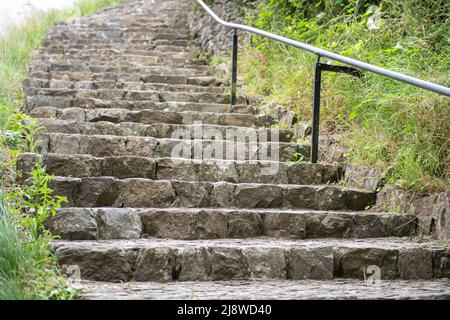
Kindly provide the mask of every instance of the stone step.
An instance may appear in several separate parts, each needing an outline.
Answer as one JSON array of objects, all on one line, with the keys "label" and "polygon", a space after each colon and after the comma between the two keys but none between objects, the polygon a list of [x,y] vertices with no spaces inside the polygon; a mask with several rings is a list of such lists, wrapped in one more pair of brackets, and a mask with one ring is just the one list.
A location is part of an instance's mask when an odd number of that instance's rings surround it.
[{"label": "stone step", "polygon": [[[167,103],[160,103],[145,101],[140,102],[132,101],[114,101],[116,105],[120,103],[125,107],[130,108],[135,108],[140,111],[131,111],[127,109],[108,109],[103,103],[103,109],[98,106],[95,100],[82,100],[90,104],[89,109],[75,108],[68,107],[72,104],[66,101],[66,109],[59,109],[55,107],[37,107],[33,105],[28,105],[29,114],[34,117],[39,118],[51,118],[65,120],[74,120],[91,122],[106,121],[115,123],[126,122],[133,122],[143,124],[165,123],[172,124],[183,124],[187,125],[196,124],[203,124],[233,126],[245,127],[264,126],[271,126],[273,119],[268,116],[235,112],[241,109],[248,109],[250,106],[236,106],[230,107],[226,105],[217,105],[224,108],[231,108],[234,113],[224,113],[206,112],[192,111],[174,111],[154,110],[160,107],[165,107],[169,110],[177,109],[177,105],[183,106],[183,104],[177,103],[172,103],[173,108]],[[47,102],[57,105],[55,101],[65,102],[64,98],[51,97]],[[201,108],[204,104],[189,104]]]},{"label": "stone step", "polygon": [[[309,209],[320,210],[345,210],[360,211],[368,208],[374,203],[374,193],[364,190],[345,188],[335,185],[296,185],[250,184],[246,183],[238,184],[226,182],[201,182],[166,180],[155,180],[138,178],[122,179],[107,177],[74,178],[66,177],[54,177],[51,186],[57,194],[68,197],[68,202],[65,207],[128,207],[132,208],[149,207],[156,207],[160,208],[177,207],[205,208],[212,207],[259,208]],[[212,175],[221,168],[212,168]]]},{"label": "stone step", "polygon": [[163,18],[166,20],[152,21],[147,24],[147,25],[140,28],[134,26],[130,27],[122,26],[120,20],[125,18],[120,18],[117,20],[113,20],[103,21],[103,23],[94,23],[93,19],[88,25],[82,22],[75,24],[56,25],[49,29],[46,34],[46,39],[55,36],[61,36],[71,40],[71,37],[84,36],[95,38],[112,37],[110,38],[121,37],[127,37],[134,36],[149,37],[154,36],[154,32],[148,32],[149,24],[158,23],[158,24],[165,23],[167,28],[168,24],[174,26],[173,22],[168,23],[167,18]]},{"label": "stone step", "polygon": [[136,282],[118,283],[87,281],[77,281],[71,284],[79,290],[79,299],[84,300],[252,300],[256,298],[262,300],[450,300],[450,286],[447,280],[422,281],[418,280],[385,280],[378,284],[358,280],[344,279],[330,281],[310,280],[296,280],[231,281],[179,282],[162,283],[158,282]]},{"label": "stone step", "polygon": [[[63,46],[61,45],[56,45],[50,46],[45,48],[46,51],[51,52],[63,51],[63,52],[75,50],[83,50],[87,49],[102,50],[106,50],[113,49],[111,50],[132,51],[145,51],[152,52],[150,51],[166,52],[167,49],[160,50],[152,44],[148,45],[142,44],[113,43],[84,44],[76,44],[72,44]],[[190,48],[186,47],[181,47],[169,52],[181,52],[190,54],[192,52]],[[44,53],[44,50],[40,51]]]},{"label": "stone step", "polygon": [[78,35],[70,34],[52,34],[46,37],[43,41],[44,47],[50,47],[55,43],[62,43],[64,47],[68,47],[72,44],[79,45],[88,45],[92,43],[100,45],[125,45],[129,46],[136,45],[173,45],[185,48],[194,46],[197,44],[187,37],[183,37],[168,39],[161,38],[153,34],[135,33],[126,33],[119,31],[111,31],[118,34],[111,34],[109,35],[103,31],[97,32],[97,34],[90,33],[76,34]]},{"label": "stone step", "polygon": [[[166,101],[161,97],[172,98],[190,96],[200,101],[213,100],[215,94],[201,93],[197,94],[142,91],[131,91],[101,89],[94,92],[90,90],[80,90],[75,92],[81,97],[53,96],[28,96],[26,103],[26,109],[33,117],[45,117],[49,114],[59,115],[68,120],[67,115],[78,114],[77,119],[87,119],[87,121],[101,121],[105,119],[109,121],[120,121],[135,118],[137,112],[146,114],[155,113],[152,117],[165,117],[161,112],[175,112],[180,113],[177,121],[195,119],[194,121],[201,121],[208,119],[214,123],[219,123],[218,117],[233,119],[241,123],[234,125],[246,126],[259,125],[263,123],[272,124],[270,116],[256,115],[257,109],[249,105],[244,97],[239,98],[243,104],[234,105],[214,102],[198,102]],[[115,99],[83,98],[84,94],[89,95],[94,94],[106,98],[117,98]],[[58,90],[58,94],[70,94],[70,90]],[[221,96],[226,101],[226,95],[216,96],[219,101]],[[124,94],[126,99],[119,99]]]},{"label": "stone step", "polygon": [[69,32],[62,32],[52,29],[43,40],[43,47],[66,46],[70,46],[73,44],[81,44],[85,45],[96,44],[109,44],[107,43],[121,44],[126,43],[127,40],[131,39],[143,41],[150,41],[161,40],[178,41],[182,40],[187,41],[191,40],[190,34],[185,30],[181,30],[177,28],[160,26],[156,27],[151,27],[146,30],[135,29],[113,28],[111,30],[89,29],[75,29]]},{"label": "stone step", "polygon": [[114,55],[123,54],[130,55],[149,56],[169,58],[172,62],[176,61],[181,62],[194,59],[198,57],[198,52],[161,52],[157,51],[137,50],[130,50],[123,48],[60,48],[54,47],[50,48],[48,47],[41,50],[41,53],[56,54],[65,54],[98,55],[102,55],[107,54]]},{"label": "stone step", "polygon": [[[73,51],[74,54],[78,54],[73,50],[80,49],[83,51],[88,50],[105,50],[118,49],[133,48],[133,46],[139,46],[147,48],[154,48],[155,45],[173,45],[187,49],[193,50],[197,50],[197,46],[195,41],[181,37],[180,39],[165,39],[162,37],[153,37],[149,35],[136,34],[138,36],[134,35],[126,36],[121,39],[111,41],[110,39],[97,41],[99,46],[90,47],[90,42],[94,40],[83,40],[75,41],[76,45],[72,48],[70,46],[70,41],[64,46],[46,46],[41,48],[41,52],[56,50],[66,50]],[[53,42],[59,42],[57,35],[48,41]],[[179,48],[174,48],[175,52],[179,51]],[[145,47],[148,45],[152,47]]]},{"label": "stone step", "polygon": [[281,142],[290,143],[295,134],[290,129],[270,128],[252,128],[232,126],[208,125],[183,125],[160,123],[146,125],[132,122],[128,122],[114,123],[105,121],[93,122],[82,122],[75,120],[60,120],[48,118],[35,118],[39,126],[45,127],[39,132],[46,133],[61,133],[70,134],[93,135],[133,136],[161,138],[172,138],[178,132],[185,132],[185,139],[194,139],[194,137],[200,137],[203,139],[211,139],[208,133],[217,132],[226,140],[227,136],[227,132],[239,132],[244,136],[256,136],[257,141],[272,141],[272,132],[274,132],[274,140],[277,139]]},{"label": "stone step", "polygon": [[83,63],[73,64],[52,64],[41,63],[33,65],[31,72],[50,72],[53,78],[53,72],[59,72],[64,74],[73,73],[88,75],[92,73],[96,74],[107,73],[115,73],[119,74],[124,73],[132,74],[132,78],[138,75],[144,79],[157,75],[171,75],[169,74],[178,75],[182,75],[185,77],[195,77],[210,76],[214,73],[210,68],[206,68],[203,66],[187,68],[179,68],[163,66],[159,65],[153,66],[126,65],[128,64],[118,65],[104,64],[96,65]]},{"label": "stone step", "polygon": [[[109,89],[94,89],[92,84],[91,89],[70,89],[48,88],[28,88],[24,90],[27,96],[27,102],[31,107],[52,106],[57,107],[61,97],[66,98],[72,98],[72,104],[69,104],[69,99],[64,99],[61,107],[73,106],[77,106],[73,101],[75,99],[83,99],[100,100],[99,105],[106,105],[100,101],[110,101],[123,100],[130,104],[134,101],[173,102],[181,102],[175,106],[173,111],[190,111],[228,113],[237,108],[230,105],[231,99],[229,94],[221,94],[204,92],[198,93],[163,91],[150,90],[148,91],[139,90]],[[242,96],[237,96],[237,105],[247,104],[246,98]],[[192,103],[205,104],[213,104],[202,108],[192,108]],[[243,113],[256,113],[256,108],[252,107],[248,107],[249,111]],[[53,102],[50,97],[57,97],[57,102]],[[190,108],[182,107],[182,102],[185,102],[184,106],[190,105]],[[229,104],[225,106],[217,106],[217,104]],[[115,108],[113,104],[110,108]],[[157,108],[160,110],[165,108]]]},{"label": "stone step", "polygon": [[146,45],[150,44],[159,45],[172,45],[182,47],[193,47],[195,44],[195,42],[185,39],[187,40],[171,39],[172,40],[166,39],[151,39],[151,40],[135,38],[129,38],[126,40],[128,44],[135,45]]},{"label": "stone step", "polygon": [[97,240],[153,238],[188,240],[208,239],[273,237],[280,239],[346,238],[404,237],[414,235],[416,231],[416,218],[412,215],[404,215],[389,213],[361,212],[303,211],[272,209],[258,210],[221,208],[217,209],[169,208],[134,209],[128,208],[66,208],[58,210],[56,217],[51,217],[47,223],[52,233],[66,240]]},{"label": "stone step", "polygon": [[[111,56],[79,55],[66,54],[62,56],[58,55],[46,55],[40,54],[35,56],[32,61],[33,65],[44,65],[48,69],[51,64],[60,64],[64,65],[71,64],[78,64],[88,66],[127,67],[142,66],[146,67],[155,66],[168,66],[169,60],[163,60],[163,57],[132,55],[127,55],[115,56],[112,60]],[[196,64],[193,62],[189,62],[191,63],[186,65],[185,69],[196,67],[199,70],[212,70],[209,66],[202,64]],[[183,66],[178,66],[171,62],[170,66],[179,69],[183,68]]]},{"label": "stone step", "polygon": [[65,54],[61,56],[61,55],[38,54],[33,57],[32,62],[34,70],[50,71],[59,71],[60,69],[77,71],[77,67],[88,71],[88,67],[110,67],[127,69],[125,71],[129,72],[133,71],[125,68],[135,68],[141,66],[145,68],[153,70],[156,69],[171,71],[174,69],[185,73],[197,70],[203,72],[215,72],[209,65],[192,64],[188,67],[177,67],[172,64],[170,66],[160,63],[158,59],[160,57],[153,56],[131,55],[123,55],[117,56],[112,59],[110,56],[80,55]]},{"label": "stone step", "polygon": [[117,42],[102,42],[92,43],[74,42],[70,41],[66,43],[54,43],[48,46],[46,46],[44,50],[51,52],[58,50],[63,50],[64,52],[73,50],[83,50],[87,49],[92,50],[106,50],[110,49],[130,51],[154,51],[160,53],[168,52],[169,53],[184,53],[189,55],[195,52],[199,52],[193,47],[187,46],[165,45],[158,44],[158,45],[152,43],[150,44],[137,43]]},{"label": "stone step", "polygon": [[[179,30],[181,26],[178,26],[172,22],[165,21],[161,22],[149,22],[140,27],[136,26],[125,26],[121,25],[120,19],[113,21],[106,21],[101,24],[90,24],[88,25],[82,24],[66,26],[54,26],[47,31],[45,39],[52,39],[52,37],[62,37],[67,40],[69,40],[73,37],[87,37],[95,39],[109,38],[128,37],[138,36],[144,38],[152,37],[161,34],[165,31],[176,34]],[[185,30],[180,34],[189,35],[189,31]],[[186,21],[184,18],[182,21]]]},{"label": "stone step", "polygon": [[[151,10],[151,8],[146,8],[146,14],[138,15],[134,12],[133,17],[137,18],[134,20],[130,20],[129,14],[133,12],[129,7],[130,3],[126,7],[119,10],[116,6],[108,8],[83,18],[83,19],[76,24],[77,28],[75,32],[79,32],[83,28],[90,30],[103,27],[103,26],[111,24],[123,25],[123,23],[128,24],[133,24],[137,23],[146,26],[149,24],[156,24],[158,25],[163,23],[171,25],[173,24],[177,24],[179,20],[177,18],[181,19],[183,23],[187,23],[187,19],[186,16],[166,14],[163,10],[160,10],[162,4],[158,5],[158,10]],[[66,21],[62,21],[50,30],[57,30],[71,32],[73,31],[71,27],[72,23]],[[99,20],[99,16],[106,11],[109,11],[108,15],[103,15],[103,20]],[[111,15],[112,11],[119,13],[118,16],[112,17]],[[139,6],[141,11],[143,6]]]},{"label": "stone step", "polygon": [[[53,56],[57,57],[62,55],[64,59],[76,59],[86,61],[88,60],[97,62],[97,64],[101,64],[101,62],[112,62],[116,63],[125,62],[138,63],[149,66],[157,65],[164,66],[173,66],[177,68],[188,67],[194,67],[199,66],[208,67],[204,60],[194,58],[187,60],[182,57],[174,57],[166,55],[150,55],[147,53],[146,55],[136,54],[126,54],[121,50],[114,50],[103,50],[100,52],[81,52],[52,54],[48,53],[41,53],[36,56]],[[36,63],[40,63],[38,58]]]},{"label": "stone step", "polygon": [[118,73],[105,72],[101,73],[67,72],[48,72],[36,71],[30,73],[30,78],[36,78],[53,80],[80,81],[104,81],[127,82],[134,82],[155,83],[177,85],[187,85],[204,86],[208,87],[211,86],[219,86],[223,85],[223,81],[211,76],[195,76],[163,75],[156,73],[152,74]]},{"label": "stone step", "polygon": [[104,42],[105,43],[123,43],[130,44],[134,43],[163,44],[174,44],[180,46],[190,46],[195,45],[195,42],[191,40],[189,36],[185,36],[173,34],[167,34],[161,33],[157,34],[137,32],[130,32],[119,30],[108,31],[86,32],[84,31],[77,34],[71,33],[54,33],[47,35],[44,39],[44,43],[49,43],[57,41],[65,41],[70,40],[79,43],[89,43],[94,40],[98,43]]},{"label": "stone step", "polygon": [[89,33],[73,35],[75,34],[65,35],[52,35],[44,39],[43,42],[44,47],[49,46],[55,42],[62,42],[67,44],[71,43],[76,44],[106,44],[117,45],[115,44],[126,45],[173,45],[177,47],[191,47],[195,44],[193,41],[186,39],[155,39],[151,36],[146,36],[139,33],[134,36],[129,34],[125,34],[115,31],[119,34],[111,35],[105,32]]},{"label": "stone step", "polygon": [[[72,35],[81,36],[89,35],[90,37],[106,35],[104,36],[121,36],[125,38],[136,36],[144,38],[157,39],[161,38],[170,40],[175,39],[190,39],[191,36],[188,30],[166,25],[151,26],[151,22],[140,28],[134,27],[126,27],[109,23],[107,25],[103,24],[96,26],[81,25],[77,26],[70,26],[69,30],[67,26],[59,27],[57,26],[49,29],[47,37],[62,36],[68,38],[65,43],[71,43],[67,40],[70,40]],[[165,38],[164,35],[170,35]]]},{"label": "stone step", "polygon": [[61,265],[78,267],[83,279],[114,282],[125,281],[155,281],[159,282],[182,281],[207,281],[277,279],[304,280],[308,279],[325,280],[336,278],[364,279],[364,275],[379,271],[380,279],[437,279],[450,277],[450,266],[448,262],[450,255],[450,248],[426,243],[415,243],[408,239],[390,238],[379,239],[341,240],[326,239],[320,240],[276,240],[269,238],[263,239],[180,240],[156,239],[88,241],[55,241],[54,246]]},{"label": "stone step", "polygon": [[120,89],[124,90],[145,91],[159,91],[170,92],[193,93],[225,94],[225,91],[230,89],[227,87],[210,87],[190,85],[177,85],[152,83],[134,82],[117,82],[112,80],[96,81],[74,81],[50,79],[29,78],[23,81],[23,87],[27,90],[30,88],[42,88],[76,90],[95,90],[102,89],[115,90]]},{"label": "stone step", "polygon": [[93,135],[59,134],[48,133],[41,136],[39,150],[46,153],[57,153],[70,155],[83,154],[99,157],[112,156],[137,156],[153,158],[176,158],[201,160],[206,159],[229,160],[265,160],[286,162],[298,155],[308,158],[310,150],[308,146],[298,144],[264,141],[253,140],[247,141],[243,140],[233,141],[230,136],[228,140],[216,140],[164,138],[159,139],[151,137],[129,136],[125,137],[121,136]]},{"label": "stone step", "polygon": [[[46,172],[56,176],[79,177],[93,177],[110,176],[118,178],[146,178],[156,180],[168,180],[175,179],[187,181],[202,181],[215,182],[226,181],[234,183],[300,184],[322,184],[338,182],[342,174],[342,168],[336,165],[313,164],[307,163],[287,163],[271,161],[230,161],[196,160],[161,158],[151,158],[136,156],[95,157],[81,154],[76,155],[48,153],[44,154],[25,153],[20,156],[17,166],[24,174],[32,172],[33,164],[39,161],[46,167]],[[276,170],[271,174],[263,174],[272,167]]]}]

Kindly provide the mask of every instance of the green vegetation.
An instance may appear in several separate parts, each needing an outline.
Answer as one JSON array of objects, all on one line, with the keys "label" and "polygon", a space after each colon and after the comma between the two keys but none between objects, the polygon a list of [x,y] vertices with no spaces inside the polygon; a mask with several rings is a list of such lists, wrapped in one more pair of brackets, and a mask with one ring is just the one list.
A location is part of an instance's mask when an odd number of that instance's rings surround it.
[{"label": "green vegetation", "polygon": [[34,120],[21,113],[16,113],[11,105],[3,101],[0,105],[0,144],[1,148],[0,163],[0,300],[8,299],[69,299],[74,297],[77,291],[67,286],[58,268],[57,261],[51,250],[50,242],[54,238],[45,228],[45,222],[50,214],[55,214],[56,209],[66,200],[61,197],[53,196],[53,191],[48,187],[51,177],[47,175],[38,162],[26,184],[22,185],[17,183],[21,178],[22,173],[15,170],[17,161],[22,152],[28,152],[37,150],[34,135],[40,129]]},{"label": "green vegetation", "polygon": [[50,10],[45,12],[39,11],[34,11],[24,24],[17,26],[11,28],[6,36],[0,39],[0,96],[8,97],[18,106],[23,104],[23,95],[21,85],[21,81],[26,78],[28,72],[27,67],[33,51],[38,49],[41,45],[41,41],[47,29],[59,21],[78,18],[87,14],[92,13],[99,9],[116,4],[120,3],[122,0],[79,0],[71,7],[65,10]]},{"label": "green vegetation", "polygon": [[[104,7],[119,3],[121,0],[81,0],[69,9],[63,11],[51,10],[47,12],[34,12],[23,25],[12,27],[4,38],[0,38],[0,300],[9,299],[73,299],[76,295],[76,290],[67,285],[58,267],[57,260],[51,249],[51,240],[55,238],[45,227],[45,222],[50,215],[55,215],[56,211],[66,199],[55,195],[53,190],[49,188],[50,177],[40,163],[35,163],[33,171],[25,174],[16,171],[16,164],[22,153],[36,151],[37,142],[34,137],[40,129],[34,120],[21,112],[24,102],[24,97],[20,82],[27,77],[27,68],[32,52],[40,47],[45,31],[57,21],[79,17]],[[27,180],[22,184],[17,182]]]},{"label": "green vegetation", "polygon": [[[370,73],[366,72],[360,81],[346,75],[327,73],[323,76],[321,127],[323,133],[341,136],[341,143],[354,149],[348,156],[351,161],[382,170],[387,181],[401,187],[429,191],[443,190],[449,187],[448,170],[450,166],[449,141],[450,132],[449,99],[439,95]],[[437,83],[449,86],[449,35],[448,3],[444,0],[377,0],[264,0],[258,2],[258,14],[247,13],[247,22],[259,28],[344,55]],[[278,102],[295,111],[301,120],[310,120],[311,113],[314,64],[317,59],[315,55],[253,35],[250,44],[246,44],[240,57],[240,74],[245,77],[246,91],[263,97],[263,103]]]}]

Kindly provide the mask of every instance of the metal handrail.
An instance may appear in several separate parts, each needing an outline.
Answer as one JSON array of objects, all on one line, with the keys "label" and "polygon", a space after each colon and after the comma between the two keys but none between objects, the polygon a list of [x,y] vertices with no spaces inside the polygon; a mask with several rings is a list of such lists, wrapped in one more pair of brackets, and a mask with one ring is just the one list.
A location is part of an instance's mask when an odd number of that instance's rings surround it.
[{"label": "metal handrail", "polygon": [[[327,50],[322,49],[278,35],[252,27],[246,25],[228,22],[223,20],[219,17],[201,0],[196,0],[206,12],[220,24],[228,28],[234,29],[233,40],[232,87],[231,100],[232,104],[236,103],[237,43],[237,30],[242,30],[278,41],[318,55],[318,62],[321,66],[316,66],[316,78],[315,85],[319,84],[319,90],[314,90],[314,105],[313,114],[318,112],[320,108],[320,75],[321,71],[337,71],[332,68],[323,68],[324,64],[320,64],[320,57],[325,57],[345,64],[390,78],[430,91],[446,96],[450,96],[450,88],[430,82],[396,72],[354,59],[337,54]],[[313,123],[313,140],[312,153],[311,157],[313,162],[317,162],[317,152],[315,144],[318,140],[318,114],[313,118],[317,118],[317,123]],[[354,74],[356,70],[339,70],[342,72]]]}]

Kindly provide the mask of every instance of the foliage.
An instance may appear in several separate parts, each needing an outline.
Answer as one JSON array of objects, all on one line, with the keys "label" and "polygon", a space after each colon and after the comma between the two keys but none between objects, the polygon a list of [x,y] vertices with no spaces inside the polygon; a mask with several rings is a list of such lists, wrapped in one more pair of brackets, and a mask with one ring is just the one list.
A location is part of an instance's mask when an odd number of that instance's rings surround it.
[{"label": "foliage", "polygon": [[[342,143],[352,148],[348,156],[352,161],[383,170],[388,182],[407,188],[432,191],[445,189],[448,185],[448,169],[450,165],[449,143],[450,123],[448,98],[399,82],[366,72],[361,80],[355,80],[346,75],[327,73],[323,76],[321,127],[322,133],[342,133]],[[449,86],[448,58],[450,54],[448,8],[445,0],[385,0],[381,1],[349,0],[265,0],[260,3],[257,14],[249,14],[246,21],[259,28],[273,32],[347,56],[440,84]],[[247,85],[246,90],[264,97],[264,102],[279,102],[294,110],[300,119],[310,120],[311,112],[314,64],[318,58],[312,54],[259,37],[254,36],[242,51],[240,70],[244,74]]]},{"label": "foliage", "polygon": [[[36,164],[28,183],[24,185],[16,184],[17,177],[14,169],[17,159],[21,153],[35,150],[34,134],[38,131],[36,123],[25,115],[11,113],[10,117],[2,122],[0,129],[0,144],[2,151],[1,172],[0,207],[0,299],[46,299],[50,298],[63,299],[70,299],[74,297],[76,291],[66,285],[58,270],[56,257],[52,253],[50,242],[54,237],[45,228],[45,222],[50,214],[54,214],[65,200],[61,197],[53,197],[53,191],[47,186],[51,179],[40,165]],[[1,107],[2,114],[6,113],[7,107]]]},{"label": "foliage", "polygon": [[59,196],[53,196],[54,190],[48,187],[51,180],[51,176],[47,175],[44,169],[38,161],[35,165],[30,178],[31,182],[23,186],[17,191],[9,193],[7,198],[9,203],[13,202],[16,204],[12,209],[13,213],[22,214],[20,221],[20,224],[24,230],[28,231],[33,239],[37,239],[42,236],[46,236],[50,235],[46,229],[45,231],[45,223],[50,216],[50,215],[55,216],[57,208],[60,208],[63,202],[67,202],[66,198]]}]

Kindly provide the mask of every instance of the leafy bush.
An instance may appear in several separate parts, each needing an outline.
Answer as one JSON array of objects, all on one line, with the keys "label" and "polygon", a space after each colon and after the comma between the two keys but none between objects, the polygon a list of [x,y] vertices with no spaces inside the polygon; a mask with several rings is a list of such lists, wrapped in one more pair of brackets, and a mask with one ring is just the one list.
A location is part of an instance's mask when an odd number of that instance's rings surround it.
[{"label": "leafy bush", "polygon": [[[323,76],[321,127],[322,133],[338,133],[342,137],[341,142],[353,149],[348,156],[352,161],[383,170],[388,182],[407,188],[432,191],[444,189],[449,186],[448,170],[450,166],[449,143],[450,124],[448,98],[386,78],[365,71],[362,80],[355,80],[346,75],[327,73]],[[249,14],[246,21],[259,28],[281,34],[293,39],[400,72],[444,85],[449,85],[449,33],[448,12],[445,0],[366,1],[362,0],[265,0],[260,3],[257,14]],[[318,59],[315,55],[268,40],[254,36],[251,44],[245,45],[241,59],[240,70],[245,77],[248,92],[264,96],[264,102],[280,102],[295,111],[300,119],[309,120],[311,116],[314,62]]]}]

